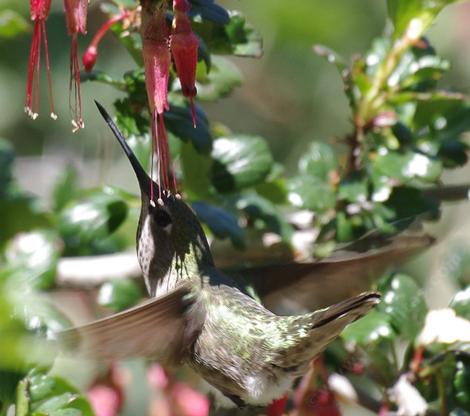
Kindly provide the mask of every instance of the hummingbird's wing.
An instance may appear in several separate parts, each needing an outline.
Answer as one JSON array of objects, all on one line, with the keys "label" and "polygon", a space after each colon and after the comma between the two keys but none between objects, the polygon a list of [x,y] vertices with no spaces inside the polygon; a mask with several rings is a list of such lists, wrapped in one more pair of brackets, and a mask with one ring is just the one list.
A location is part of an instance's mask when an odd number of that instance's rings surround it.
[{"label": "hummingbird's wing", "polygon": [[283,368],[295,368],[299,375],[303,374],[309,361],[323,351],[329,343],[333,341],[342,331],[347,325],[367,314],[373,307],[379,303],[381,297],[379,293],[371,292],[366,292],[326,308],[308,314],[295,317],[285,317],[284,319],[288,320],[287,333],[293,336],[297,336],[297,342],[286,348],[282,349],[276,361],[276,365]]},{"label": "hummingbird's wing", "polygon": [[99,359],[121,359],[132,356],[150,357],[164,363],[178,362],[199,330],[202,324],[201,314],[193,313],[197,303],[186,286],[181,286],[168,294],[132,308],[78,327],[74,327],[58,333],[57,336],[60,343],[65,349],[78,349],[79,354],[88,358]]},{"label": "hummingbird's wing", "polygon": [[238,270],[238,273],[248,285],[252,287],[265,307],[278,314],[297,314],[315,310],[330,305],[368,289],[372,281],[384,273],[388,267],[402,262],[433,244],[434,238],[425,234],[420,235],[401,233],[387,240],[380,247],[359,251],[351,250],[336,252],[329,258],[319,261],[276,264]]}]

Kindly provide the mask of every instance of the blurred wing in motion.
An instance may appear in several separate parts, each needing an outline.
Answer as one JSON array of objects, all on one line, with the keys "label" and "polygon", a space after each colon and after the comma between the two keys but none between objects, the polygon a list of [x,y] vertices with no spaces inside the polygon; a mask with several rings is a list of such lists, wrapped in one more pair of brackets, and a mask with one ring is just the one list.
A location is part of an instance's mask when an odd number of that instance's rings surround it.
[{"label": "blurred wing in motion", "polygon": [[[322,308],[350,297],[370,288],[370,284],[391,266],[406,260],[433,244],[434,238],[425,234],[416,234],[402,233],[381,241],[377,248],[366,248],[365,242],[361,242],[361,247],[356,247],[352,245],[345,250],[335,252],[331,257],[317,261],[269,265],[238,270],[234,277],[242,276],[244,281],[254,289],[265,307],[278,314],[297,314]],[[357,249],[362,251],[353,251]]]},{"label": "blurred wing in motion", "polygon": [[153,299],[146,303],[99,320],[63,331],[57,334],[60,343],[66,349],[77,349],[79,354],[89,358],[98,359],[120,359],[133,356],[150,357],[164,363],[174,363],[179,361],[187,348],[191,345],[191,341],[199,330],[202,324],[201,314],[195,313],[194,309],[197,305],[195,297],[190,295],[190,291],[186,286],[182,286],[165,296]]}]

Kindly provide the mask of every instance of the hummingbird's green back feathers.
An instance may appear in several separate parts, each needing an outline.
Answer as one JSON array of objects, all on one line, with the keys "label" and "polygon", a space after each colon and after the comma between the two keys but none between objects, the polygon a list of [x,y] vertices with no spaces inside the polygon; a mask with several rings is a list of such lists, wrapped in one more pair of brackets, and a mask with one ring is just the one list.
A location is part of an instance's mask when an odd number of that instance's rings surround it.
[{"label": "hummingbird's green back feathers", "polygon": [[79,354],[89,358],[98,359],[121,359],[136,356],[150,357],[165,363],[177,363],[185,353],[185,349],[190,345],[200,326],[197,320],[198,314],[191,314],[191,319],[186,311],[194,305],[194,300],[187,286],[182,285],[175,290],[162,297],[153,299],[145,303],[103,319],[97,320],[91,323],[65,330],[57,334],[59,342],[67,349],[77,350]]}]

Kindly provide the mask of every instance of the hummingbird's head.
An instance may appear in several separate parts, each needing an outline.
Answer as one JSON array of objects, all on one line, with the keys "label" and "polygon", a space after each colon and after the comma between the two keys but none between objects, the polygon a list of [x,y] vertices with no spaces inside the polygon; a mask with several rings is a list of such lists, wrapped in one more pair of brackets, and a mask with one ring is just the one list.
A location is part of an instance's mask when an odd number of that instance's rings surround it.
[{"label": "hummingbird's head", "polygon": [[158,184],[153,182],[154,194],[159,196],[158,202],[151,199],[150,190],[151,179],[145,171],[120,131],[104,108],[96,102],[97,107],[114,134],[131,164],[139,184],[142,202],[137,235],[137,254],[147,288],[151,296],[156,296],[160,284],[165,281],[165,291],[177,284],[178,280],[199,275],[201,268],[214,265],[205,235],[197,217],[193,211],[179,196],[165,190],[160,190]]}]

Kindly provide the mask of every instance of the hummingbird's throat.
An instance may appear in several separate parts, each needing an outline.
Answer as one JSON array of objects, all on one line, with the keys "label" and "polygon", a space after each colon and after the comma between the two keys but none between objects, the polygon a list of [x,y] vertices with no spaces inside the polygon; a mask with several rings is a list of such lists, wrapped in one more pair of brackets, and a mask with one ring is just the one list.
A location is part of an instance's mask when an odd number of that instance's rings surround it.
[{"label": "hummingbird's throat", "polygon": [[[177,186],[176,178],[169,148],[168,138],[164,122],[163,114],[158,114],[155,109],[152,115],[152,144],[150,194],[151,203],[155,204],[155,202],[162,206],[164,205],[163,196],[167,197],[173,193],[176,198],[180,198]],[[156,181],[158,185],[158,195],[155,195],[154,185],[153,181],[154,177],[154,154],[157,158]]]}]

